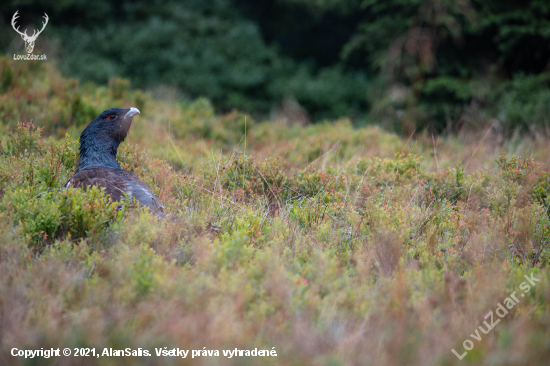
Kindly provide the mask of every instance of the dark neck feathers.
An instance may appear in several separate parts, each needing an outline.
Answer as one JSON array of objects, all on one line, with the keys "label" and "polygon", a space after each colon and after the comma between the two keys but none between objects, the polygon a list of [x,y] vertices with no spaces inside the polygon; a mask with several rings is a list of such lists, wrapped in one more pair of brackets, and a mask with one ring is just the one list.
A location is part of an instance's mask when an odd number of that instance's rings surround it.
[{"label": "dark neck feathers", "polygon": [[81,135],[80,140],[80,150],[77,171],[92,167],[107,167],[115,169],[122,169],[116,159],[118,147],[122,139],[113,138],[107,134],[99,134],[94,130],[85,129]]},{"label": "dark neck feathers", "polygon": [[107,167],[115,169],[122,169],[116,159],[119,144],[126,138],[131,124],[133,116],[140,113],[138,109],[134,108],[123,109],[119,108],[111,108],[102,113],[85,128],[80,137],[80,150],[77,171],[93,167]]}]

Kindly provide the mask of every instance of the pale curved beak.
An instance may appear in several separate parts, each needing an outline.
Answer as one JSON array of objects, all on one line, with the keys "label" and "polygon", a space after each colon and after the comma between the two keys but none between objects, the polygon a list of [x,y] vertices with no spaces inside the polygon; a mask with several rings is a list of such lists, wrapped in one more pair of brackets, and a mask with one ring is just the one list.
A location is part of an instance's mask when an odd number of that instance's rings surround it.
[{"label": "pale curved beak", "polygon": [[132,117],[137,114],[140,114],[140,112],[137,108],[131,107],[133,108],[130,108],[126,115],[126,117]]}]

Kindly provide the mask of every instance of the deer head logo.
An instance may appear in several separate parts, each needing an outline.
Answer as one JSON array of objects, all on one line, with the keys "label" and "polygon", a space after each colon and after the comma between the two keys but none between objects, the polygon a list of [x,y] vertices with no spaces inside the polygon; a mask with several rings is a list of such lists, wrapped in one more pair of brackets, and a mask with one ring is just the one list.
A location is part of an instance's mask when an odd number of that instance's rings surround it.
[{"label": "deer head logo", "polygon": [[11,24],[13,28],[16,32],[20,34],[25,43],[25,46],[27,53],[32,53],[34,46],[35,42],[37,38],[47,25],[49,19],[46,13],[44,17],[45,21],[41,30],[39,31],[34,30],[33,34],[31,36],[27,35],[27,29],[23,32],[19,31],[19,27],[16,28],[16,20],[19,16],[18,15],[18,11],[16,11],[12,18]]}]

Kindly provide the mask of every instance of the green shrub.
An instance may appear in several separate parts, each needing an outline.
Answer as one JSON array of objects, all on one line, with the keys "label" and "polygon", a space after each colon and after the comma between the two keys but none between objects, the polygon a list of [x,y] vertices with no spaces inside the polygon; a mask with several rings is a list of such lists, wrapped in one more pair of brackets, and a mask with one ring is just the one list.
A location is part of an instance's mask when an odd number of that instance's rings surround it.
[{"label": "green shrub", "polygon": [[212,255],[214,262],[220,268],[233,268],[242,264],[252,258],[254,252],[250,246],[248,237],[244,230],[237,230],[229,234],[222,234],[219,239],[216,240],[212,247]]},{"label": "green shrub", "polygon": [[72,240],[99,234],[105,229],[110,222],[120,220],[127,210],[126,206],[113,202],[97,186],[85,191],[80,189],[69,189],[65,191],[53,190],[41,190],[30,186],[12,191],[5,195],[1,203],[3,209],[9,213],[13,222],[21,224],[23,232],[34,247],[41,248],[46,244],[51,244],[56,239],[62,238],[68,235]]},{"label": "green shrub", "polygon": [[34,126],[33,121],[31,121],[24,124],[20,122],[17,123],[17,126],[15,131],[8,132],[8,140],[7,145],[3,152],[6,155],[18,156],[35,153],[35,152],[39,151],[39,140],[42,128]]}]

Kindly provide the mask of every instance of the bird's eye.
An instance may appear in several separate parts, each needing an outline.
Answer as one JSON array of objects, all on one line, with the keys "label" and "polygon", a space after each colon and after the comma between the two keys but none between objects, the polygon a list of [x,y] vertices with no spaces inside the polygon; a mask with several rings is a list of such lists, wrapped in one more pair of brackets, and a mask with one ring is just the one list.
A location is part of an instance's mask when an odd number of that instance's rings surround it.
[{"label": "bird's eye", "polygon": [[117,117],[117,115],[108,115],[110,116],[106,117],[106,120],[116,119]]}]

